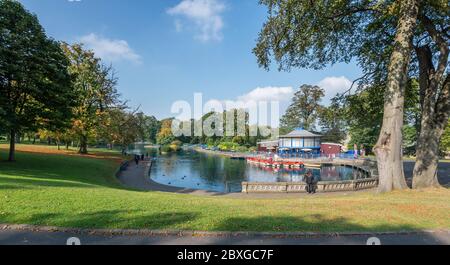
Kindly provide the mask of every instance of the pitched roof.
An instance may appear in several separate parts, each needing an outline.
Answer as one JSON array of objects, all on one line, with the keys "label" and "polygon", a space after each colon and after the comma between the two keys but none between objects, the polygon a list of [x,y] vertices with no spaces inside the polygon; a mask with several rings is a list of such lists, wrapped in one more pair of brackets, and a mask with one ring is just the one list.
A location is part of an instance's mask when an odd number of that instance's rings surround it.
[{"label": "pitched roof", "polygon": [[297,129],[299,130],[295,130],[288,134],[283,136],[280,136],[280,138],[318,138],[323,136],[316,134],[315,134],[305,130],[303,130]]}]

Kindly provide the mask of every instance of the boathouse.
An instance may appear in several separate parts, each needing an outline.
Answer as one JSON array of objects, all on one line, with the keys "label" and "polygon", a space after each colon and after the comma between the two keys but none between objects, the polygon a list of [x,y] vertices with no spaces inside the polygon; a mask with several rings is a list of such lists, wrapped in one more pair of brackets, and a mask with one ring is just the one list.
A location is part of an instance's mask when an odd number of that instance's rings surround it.
[{"label": "boathouse", "polygon": [[303,129],[297,129],[286,135],[279,137],[278,153],[283,156],[303,156],[304,154],[321,155],[321,140],[322,136],[308,131]]}]

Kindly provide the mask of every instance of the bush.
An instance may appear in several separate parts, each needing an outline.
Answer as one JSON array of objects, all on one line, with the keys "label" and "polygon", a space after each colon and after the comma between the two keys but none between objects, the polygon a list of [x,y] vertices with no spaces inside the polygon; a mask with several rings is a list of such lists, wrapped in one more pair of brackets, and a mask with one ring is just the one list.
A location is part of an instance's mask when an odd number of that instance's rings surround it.
[{"label": "bush", "polygon": [[248,150],[249,149],[245,146],[240,146],[239,144],[232,142],[223,142],[218,145],[218,149],[221,151],[225,151],[227,152],[231,151],[236,152],[247,152]]},{"label": "bush", "polygon": [[166,153],[168,153],[172,151],[171,147],[168,145],[163,146],[161,148],[161,152]]},{"label": "bush", "polygon": [[182,142],[177,140],[175,141],[173,141],[169,146],[169,147],[171,150],[172,151],[176,152],[181,150]]},{"label": "bush", "polygon": [[235,150],[238,152],[244,153],[248,151],[248,148],[244,146],[238,146]]},{"label": "bush", "polygon": [[234,151],[238,146],[237,144],[230,142],[225,142],[221,143],[218,147],[221,151]]}]

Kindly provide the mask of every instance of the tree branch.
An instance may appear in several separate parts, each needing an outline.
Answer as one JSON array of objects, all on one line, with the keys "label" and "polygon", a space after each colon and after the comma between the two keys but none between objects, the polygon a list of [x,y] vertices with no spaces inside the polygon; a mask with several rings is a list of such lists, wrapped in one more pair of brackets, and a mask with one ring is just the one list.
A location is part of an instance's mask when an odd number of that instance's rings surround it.
[{"label": "tree branch", "polygon": [[350,9],[340,13],[334,14],[331,16],[325,16],[325,18],[333,20],[337,18],[343,17],[351,15],[358,13],[369,12],[374,12],[379,13],[379,10],[374,9],[370,7],[359,7],[351,9]]}]

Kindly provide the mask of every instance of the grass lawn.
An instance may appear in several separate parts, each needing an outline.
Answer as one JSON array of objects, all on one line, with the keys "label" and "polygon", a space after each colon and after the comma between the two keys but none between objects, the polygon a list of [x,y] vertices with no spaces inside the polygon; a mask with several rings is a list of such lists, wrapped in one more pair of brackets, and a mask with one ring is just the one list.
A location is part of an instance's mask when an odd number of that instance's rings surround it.
[{"label": "grass lawn", "polygon": [[[201,197],[190,195],[167,194],[156,192],[141,192],[125,189],[115,180],[114,175],[120,162],[120,155],[104,152],[97,152],[88,157],[80,157],[71,152],[59,151],[42,147],[19,146],[18,149],[27,152],[18,152],[16,163],[0,162],[0,223],[44,225],[83,228],[172,229],[218,231],[276,231],[327,232],[388,231],[438,229],[450,229],[450,189],[435,189],[424,191],[407,191],[381,195],[368,193],[359,193],[346,196],[340,195],[321,196],[293,199],[239,199],[219,197]],[[0,146],[0,158],[4,160],[7,154],[4,146]]]}]

